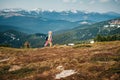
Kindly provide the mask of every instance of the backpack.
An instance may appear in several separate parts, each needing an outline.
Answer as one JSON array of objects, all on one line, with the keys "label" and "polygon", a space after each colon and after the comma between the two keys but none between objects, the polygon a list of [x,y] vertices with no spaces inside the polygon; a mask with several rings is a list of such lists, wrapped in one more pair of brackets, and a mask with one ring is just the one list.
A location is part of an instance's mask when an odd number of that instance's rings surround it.
[{"label": "backpack", "polygon": [[48,36],[44,39],[47,41],[48,40]]}]

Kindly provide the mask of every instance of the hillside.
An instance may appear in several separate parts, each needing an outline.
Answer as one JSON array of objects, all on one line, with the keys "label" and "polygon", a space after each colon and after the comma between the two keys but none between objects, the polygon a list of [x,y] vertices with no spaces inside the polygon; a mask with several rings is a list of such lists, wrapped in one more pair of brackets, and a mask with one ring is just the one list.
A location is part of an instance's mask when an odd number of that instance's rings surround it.
[{"label": "hillside", "polygon": [[39,33],[33,34],[29,34],[21,32],[14,30],[6,30],[8,31],[0,32],[0,45],[11,45],[9,46],[18,48],[23,47],[23,44],[27,41],[30,43],[31,47],[43,47],[43,46],[45,42],[46,34]]},{"label": "hillside", "polygon": [[38,48],[24,49],[8,48],[0,47],[0,79],[3,80],[48,80],[119,80],[120,78],[120,41],[117,41],[113,42],[106,42],[90,44],[78,44],[72,47],[73,46],[67,46],[57,45],[53,47],[49,48],[48,47],[44,48]]},{"label": "hillside", "polygon": [[120,26],[119,22],[116,24],[112,24],[112,21],[120,21],[120,18],[116,18],[116,19],[109,20],[96,23],[92,24],[79,26],[75,28],[71,29],[61,32],[59,30],[59,33],[55,35],[54,34],[54,39],[55,41],[53,42],[60,44],[64,44],[73,42],[82,40],[86,40],[95,38],[98,34],[103,35],[109,35],[120,34]]}]

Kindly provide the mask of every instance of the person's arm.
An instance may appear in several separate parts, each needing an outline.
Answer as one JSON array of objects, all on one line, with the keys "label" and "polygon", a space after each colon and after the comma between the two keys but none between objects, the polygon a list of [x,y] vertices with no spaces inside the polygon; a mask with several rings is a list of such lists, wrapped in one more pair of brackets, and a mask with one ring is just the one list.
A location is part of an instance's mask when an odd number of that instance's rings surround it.
[{"label": "person's arm", "polygon": [[48,35],[48,40],[50,40],[50,35]]},{"label": "person's arm", "polygon": [[48,41],[49,39],[51,42],[52,38],[52,35],[49,35],[48,37]]}]

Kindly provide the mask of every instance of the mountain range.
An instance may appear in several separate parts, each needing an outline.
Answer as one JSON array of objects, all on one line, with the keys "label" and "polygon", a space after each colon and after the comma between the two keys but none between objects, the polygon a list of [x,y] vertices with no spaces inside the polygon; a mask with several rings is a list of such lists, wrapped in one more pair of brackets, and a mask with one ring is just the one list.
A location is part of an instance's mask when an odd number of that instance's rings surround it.
[{"label": "mountain range", "polygon": [[38,9],[31,10],[17,9],[6,9],[0,10],[0,28],[1,26],[0,32],[3,31],[9,30],[12,29],[17,30],[21,32],[30,33],[46,33],[50,30],[54,31],[52,32],[62,30],[76,28],[74,27],[80,26],[86,24],[94,24],[94,23],[108,20],[113,19],[119,17],[120,17],[120,14],[112,12],[104,13],[91,12],[81,11],[69,11],[71,10],[67,11],[62,11],[60,12],[56,11],[52,11],[42,10],[38,8]]}]

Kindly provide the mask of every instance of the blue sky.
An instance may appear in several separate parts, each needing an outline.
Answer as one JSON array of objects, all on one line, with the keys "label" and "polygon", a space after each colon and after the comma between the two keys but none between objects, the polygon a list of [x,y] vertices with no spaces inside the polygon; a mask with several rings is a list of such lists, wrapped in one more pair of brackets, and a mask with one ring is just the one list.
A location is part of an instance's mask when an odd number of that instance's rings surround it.
[{"label": "blue sky", "polygon": [[120,0],[0,0],[0,9],[9,8],[16,8],[31,9],[40,8],[44,10],[55,10],[59,11],[68,10],[82,10],[92,12],[99,12],[103,13],[104,12],[108,12],[112,11],[115,12],[120,13]]}]

